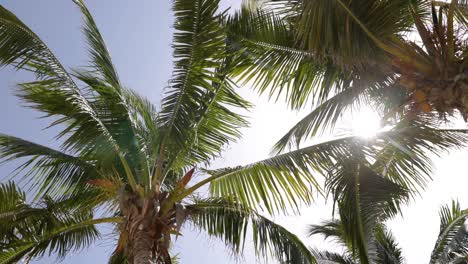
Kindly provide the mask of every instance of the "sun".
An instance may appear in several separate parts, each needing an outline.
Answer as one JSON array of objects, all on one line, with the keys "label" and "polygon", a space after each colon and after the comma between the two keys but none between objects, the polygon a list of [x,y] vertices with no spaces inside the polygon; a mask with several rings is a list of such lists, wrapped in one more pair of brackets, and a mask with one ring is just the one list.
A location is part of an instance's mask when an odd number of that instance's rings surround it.
[{"label": "sun", "polygon": [[362,107],[357,111],[353,111],[351,119],[351,126],[353,134],[365,138],[371,138],[373,137],[382,129],[379,115],[372,109],[368,107]]}]

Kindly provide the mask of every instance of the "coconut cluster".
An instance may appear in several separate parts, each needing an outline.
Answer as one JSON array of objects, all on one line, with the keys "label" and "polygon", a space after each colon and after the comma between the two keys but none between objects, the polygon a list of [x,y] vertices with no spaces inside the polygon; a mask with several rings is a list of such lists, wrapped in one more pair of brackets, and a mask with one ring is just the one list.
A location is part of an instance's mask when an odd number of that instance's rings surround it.
[{"label": "coconut cluster", "polygon": [[410,97],[408,101],[411,106],[411,110],[427,112],[436,111],[442,116],[453,115],[457,109],[466,121],[468,120],[468,62],[464,59],[468,54],[468,50],[465,32],[459,29],[455,33],[440,25],[433,25],[431,29],[425,26],[419,25],[418,29],[423,45],[413,42],[405,42],[402,48],[407,57],[394,59],[392,65],[400,77],[398,82],[410,92]]}]

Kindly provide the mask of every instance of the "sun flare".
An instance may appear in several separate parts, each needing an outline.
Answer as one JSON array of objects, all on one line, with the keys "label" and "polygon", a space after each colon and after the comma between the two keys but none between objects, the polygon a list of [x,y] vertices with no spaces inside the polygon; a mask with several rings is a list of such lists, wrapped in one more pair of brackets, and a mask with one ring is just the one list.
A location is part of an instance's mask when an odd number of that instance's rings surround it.
[{"label": "sun flare", "polygon": [[368,107],[364,107],[353,113],[351,121],[353,134],[365,138],[371,138],[376,135],[377,132],[381,129],[380,118],[378,114],[372,109]]}]

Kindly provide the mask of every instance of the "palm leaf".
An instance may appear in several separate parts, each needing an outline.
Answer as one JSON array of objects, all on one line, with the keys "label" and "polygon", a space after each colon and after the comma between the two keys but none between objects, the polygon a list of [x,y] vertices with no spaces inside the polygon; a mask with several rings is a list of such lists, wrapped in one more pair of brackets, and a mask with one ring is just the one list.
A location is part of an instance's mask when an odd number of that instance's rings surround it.
[{"label": "palm leaf", "polygon": [[233,73],[246,84],[251,84],[261,93],[268,91],[269,96],[277,99],[281,96],[285,96],[287,103],[294,108],[298,108],[304,105],[310,97],[318,104],[326,100],[333,91],[340,91],[350,80],[349,76],[345,74],[338,68],[328,61],[318,59],[315,53],[300,48],[296,44],[293,33],[284,19],[270,11],[264,10],[251,10],[243,9],[230,17],[226,24],[228,31],[228,46],[237,56],[237,64],[236,69]]},{"label": "palm leaf", "polygon": [[7,135],[0,134],[0,159],[3,162],[9,162],[16,159],[29,158],[16,169],[18,174],[22,174],[23,179],[34,180],[33,184],[39,186],[37,195],[41,195],[47,193],[52,196],[63,193],[64,189],[69,193],[74,193],[77,188],[81,188],[85,185],[86,181],[99,177],[98,173],[92,162],[81,158],[77,157],[22,139]]},{"label": "palm leaf", "polygon": [[439,121],[430,115],[423,115],[411,120],[407,118],[400,121],[391,131],[394,131],[381,138],[384,140],[379,143],[380,149],[376,150],[374,156],[375,163],[371,167],[392,181],[414,191],[418,191],[424,189],[428,180],[430,180],[433,167],[430,156],[430,154],[438,156],[448,152],[449,150],[461,148],[465,146],[467,138],[467,130],[447,129],[437,129]]},{"label": "palm leaf", "polygon": [[330,220],[324,221],[319,224],[315,225],[310,225],[307,233],[309,236],[318,235],[322,235],[326,241],[326,239],[331,239],[335,243],[346,248],[351,252],[352,252],[351,242],[347,236],[346,238],[346,233],[340,220],[334,219]]},{"label": "palm leaf", "polygon": [[299,238],[283,227],[262,216],[255,211],[229,200],[213,198],[215,199],[200,200],[191,205],[186,206],[190,213],[190,217],[195,226],[206,231],[209,235],[223,239],[228,246],[229,244],[235,253],[242,253],[249,226],[253,229],[253,240],[256,253],[262,256],[267,257],[272,255],[282,263],[316,263],[315,259]]},{"label": "palm leaf", "polygon": [[82,200],[75,196],[60,200],[53,200],[48,197],[44,197],[42,201],[35,205],[27,205],[24,194],[13,182],[0,184],[0,196],[2,199],[2,206],[0,206],[0,234],[2,243],[0,243],[0,263],[15,263],[23,258],[28,259],[43,256],[48,250],[49,254],[56,253],[59,258],[64,257],[67,252],[86,247],[99,237],[99,233],[94,226],[95,224],[118,221],[118,218],[111,218],[93,219],[92,209],[88,207],[82,207],[82,202],[87,199]]},{"label": "palm leaf", "polygon": [[420,123],[414,124],[403,122],[396,127],[388,131],[378,133],[374,139],[366,140],[356,137],[350,136],[316,144],[244,166],[208,171],[212,176],[201,182],[197,187],[209,182],[211,195],[227,197],[232,196],[239,201],[251,207],[265,209],[272,213],[281,211],[285,213],[290,208],[298,210],[301,203],[310,204],[312,195],[312,185],[316,185],[316,176],[321,175],[325,176],[341,162],[357,154],[375,162],[371,166],[375,171],[394,182],[408,189],[417,190],[424,188],[425,184],[430,177],[432,165],[426,152],[439,154],[443,151],[464,146],[468,130],[441,130],[429,127],[420,126]]},{"label": "palm leaf", "polygon": [[85,5],[83,0],[73,0],[78,5],[84,16],[85,24],[83,31],[85,35],[88,42],[89,52],[91,58],[92,66],[95,72],[99,73],[100,79],[115,89],[119,89],[121,85],[117,72],[113,64],[105,43],[103,38],[91,14]]},{"label": "palm leaf", "polygon": [[283,152],[287,148],[291,149],[299,147],[300,143],[304,141],[305,139],[310,138],[329,130],[331,131],[345,110],[361,103],[360,97],[364,97],[363,94],[366,88],[362,86],[354,86],[343,91],[334,96],[321,104],[292,127],[273,147],[272,154]]},{"label": "palm leaf", "polygon": [[56,254],[60,257],[64,257],[69,251],[76,250],[88,246],[98,237],[98,233],[94,226],[101,223],[114,222],[117,220],[113,218],[91,219],[87,219],[88,215],[76,215],[67,219],[60,225],[53,229],[49,230],[43,235],[37,235],[28,239],[24,239],[20,242],[14,244],[10,244],[10,248],[4,250],[0,255],[0,263],[4,264],[11,263],[15,263],[24,257],[28,259],[42,256],[48,251]]},{"label": "palm leaf", "polygon": [[327,180],[326,186],[328,191],[333,194],[333,199],[337,202],[344,237],[351,245],[350,250],[354,256],[358,256],[361,263],[370,263],[375,250],[376,250],[372,244],[373,230],[376,225],[400,212],[400,204],[408,199],[408,190],[401,186],[394,183],[371,170],[363,163],[358,160],[352,159],[341,164],[341,167],[336,169]]},{"label": "palm leaf", "polygon": [[343,255],[336,253],[325,251],[313,249],[312,253],[317,260],[317,264],[355,264],[356,262],[349,256]]},{"label": "palm leaf", "polygon": [[17,95],[31,107],[42,112],[47,116],[57,118],[51,125],[66,125],[58,137],[67,136],[62,147],[65,151],[76,152],[81,152],[81,155],[100,155],[103,164],[118,157],[122,163],[122,166],[126,166],[127,161],[124,157],[116,140],[111,132],[100,117],[89,98],[79,88],[51,51],[40,39],[37,35],[33,32],[13,14],[4,8],[0,7],[0,45],[0,63],[4,65],[12,65],[19,69],[33,71],[39,80],[20,84]]},{"label": "palm leaf", "polygon": [[[173,9],[176,17],[174,39],[174,69],[172,78],[163,100],[158,122],[162,129],[161,144],[161,152],[169,162],[167,169],[174,167],[179,170],[189,163],[207,162],[212,157],[218,155],[223,145],[239,137],[239,128],[247,124],[244,119],[230,110],[229,107],[242,108],[249,105],[237,95],[232,88],[232,84],[227,75],[230,70],[230,61],[226,58],[225,35],[220,23],[224,15],[218,13],[219,0],[201,0],[193,1],[174,1]],[[154,180],[162,180],[157,176]],[[181,160],[187,162],[176,162]]]},{"label": "palm leaf", "polygon": [[377,255],[375,261],[379,264],[400,264],[404,263],[404,259],[402,256],[402,252],[397,243],[391,231],[387,229],[384,225],[378,225],[374,230],[375,243],[377,248]]},{"label": "palm leaf", "polygon": [[441,222],[440,225],[440,231],[434,248],[431,254],[431,258],[430,263],[446,263],[468,256],[468,234],[464,224],[468,216],[468,210],[461,210],[460,205],[457,201],[453,201],[451,206],[446,205],[441,208],[439,213]]}]

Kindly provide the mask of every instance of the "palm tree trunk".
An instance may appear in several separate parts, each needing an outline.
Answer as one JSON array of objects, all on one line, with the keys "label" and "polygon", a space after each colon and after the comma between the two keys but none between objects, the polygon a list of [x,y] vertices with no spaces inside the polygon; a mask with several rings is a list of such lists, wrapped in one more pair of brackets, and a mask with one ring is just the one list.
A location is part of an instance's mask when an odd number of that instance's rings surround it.
[{"label": "palm tree trunk", "polygon": [[148,230],[146,230],[142,228],[141,230],[137,230],[134,237],[133,246],[133,255],[134,257],[133,264],[152,264],[154,259],[152,255],[152,239]]}]

